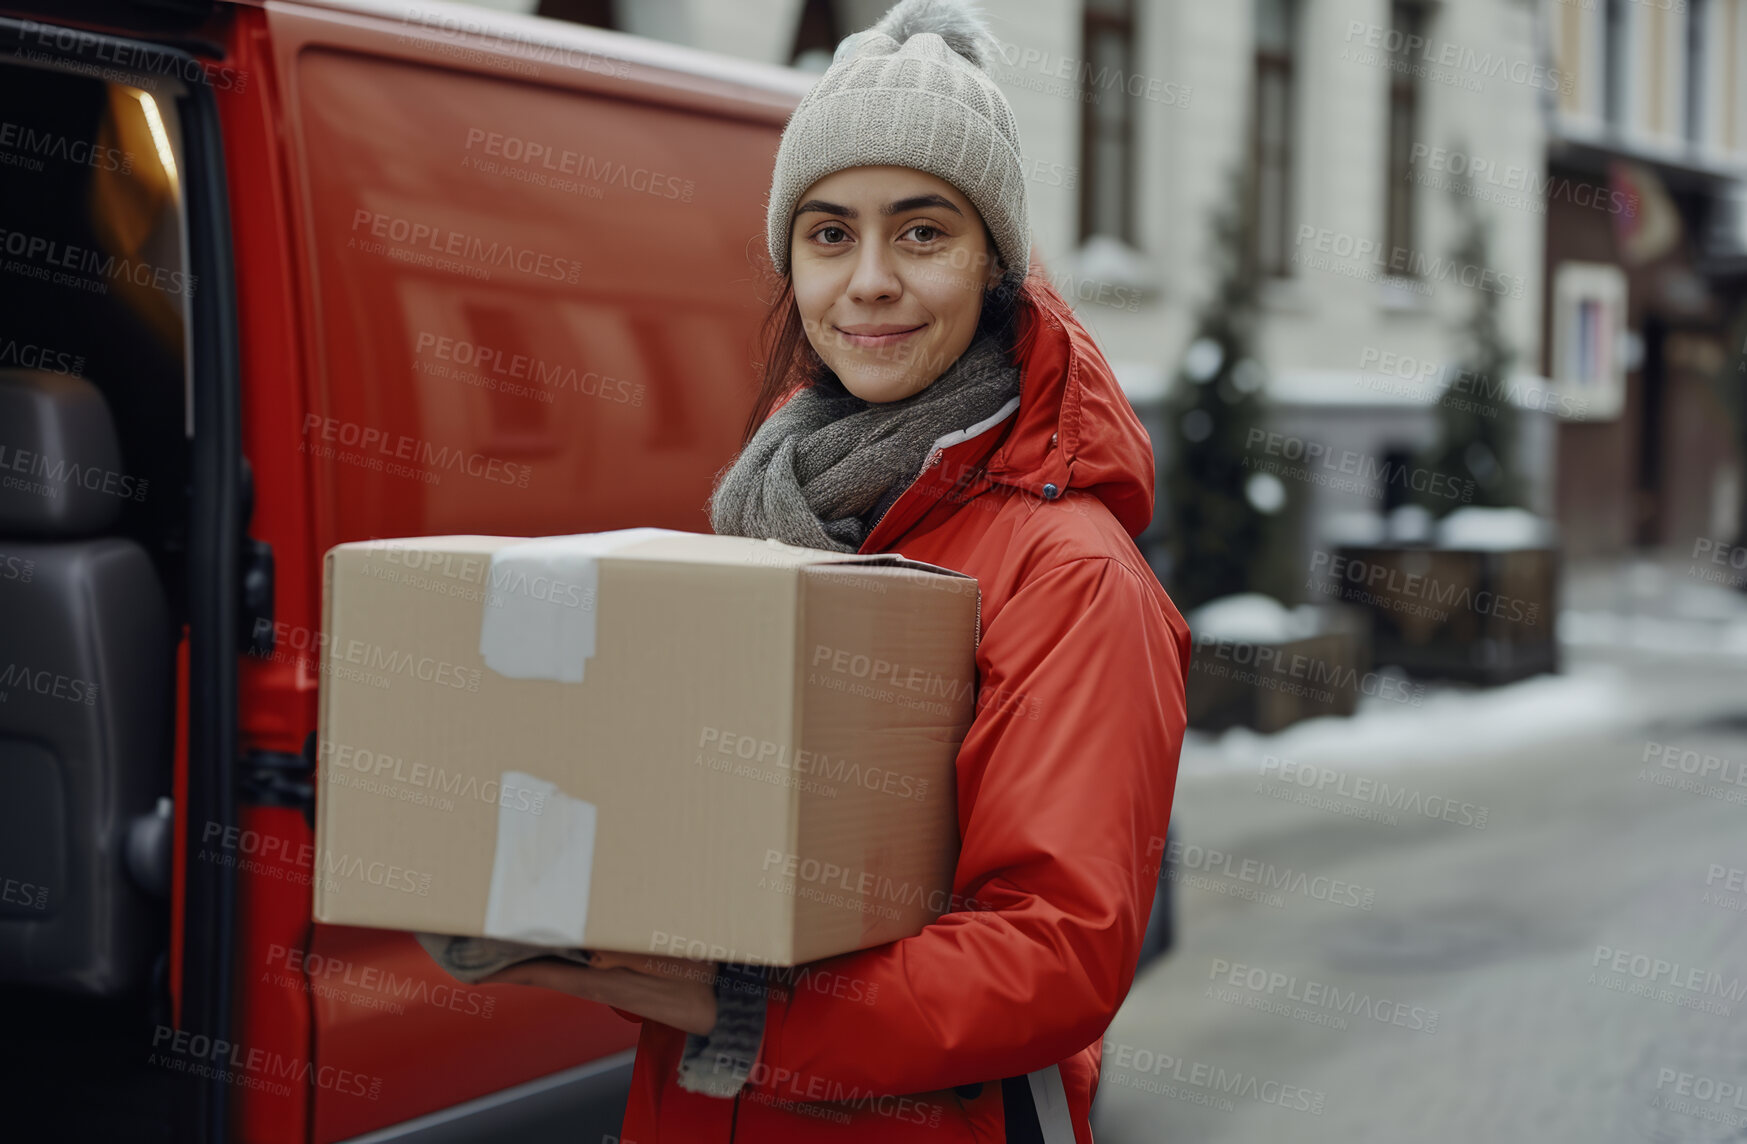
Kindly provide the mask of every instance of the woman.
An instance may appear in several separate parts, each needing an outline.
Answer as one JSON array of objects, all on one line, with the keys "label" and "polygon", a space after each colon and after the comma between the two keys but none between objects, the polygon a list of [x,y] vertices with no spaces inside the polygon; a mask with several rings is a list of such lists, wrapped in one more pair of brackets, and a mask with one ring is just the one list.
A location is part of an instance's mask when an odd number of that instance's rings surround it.
[{"label": "woman", "polygon": [[1038,1116],[1044,1141],[1091,1141],[1088,1118],[1106,1029],[1131,984],[1158,877],[1184,721],[1188,630],[1133,543],[1154,509],[1151,444],[1091,339],[1042,277],[1031,277],[1023,166],[1011,109],[986,72],[993,42],[973,11],[941,0],[904,0],[871,30],[849,38],[787,125],[776,162],[769,208],[769,252],[784,285],[772,314],[772,349],[741,453],[719,477],[710,506],[715,531],[848,551],[894,552],[975,575],[982,593],[977,714],[957,757],[957,806],[962,842],[953,891],[981,908],[948,913],[914,937],[813,963],[801,984],[786,975],[668,959],[596,952],[589,968],[546,959],[505,970],[488,980],[546,985],[607,1002],[643,1025],[622,1139],[628,1143],[1023,1140],[1019,1124]]}]

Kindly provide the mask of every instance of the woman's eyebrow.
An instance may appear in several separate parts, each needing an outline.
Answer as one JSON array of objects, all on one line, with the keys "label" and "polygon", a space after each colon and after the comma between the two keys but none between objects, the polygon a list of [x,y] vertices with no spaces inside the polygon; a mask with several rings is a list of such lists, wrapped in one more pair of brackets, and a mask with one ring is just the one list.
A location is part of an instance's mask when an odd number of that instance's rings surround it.
[{"label": "woman's eyebrow", "polygon": [[[942,207],[962,216],[962,212],[949,200],[938,194],[930,193],[895,201],[883,207],[881,213],[888,216],[927,207]],[[796,214],[816,212],[852,219],[859,217],[859,213],[853,208],[816,199],[810,199],[797,207]]]}]

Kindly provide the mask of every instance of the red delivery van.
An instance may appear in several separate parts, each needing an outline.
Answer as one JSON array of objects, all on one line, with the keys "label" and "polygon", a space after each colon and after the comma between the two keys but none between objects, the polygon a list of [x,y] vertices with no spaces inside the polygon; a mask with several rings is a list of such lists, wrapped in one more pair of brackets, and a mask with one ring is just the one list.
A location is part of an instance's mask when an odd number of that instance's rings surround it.
[{"label": "red delivery van", "polygon": [[314,878],[407,878],[407,871],[316,867],[310,819],[318,670],[416,671],[418,665],[321,655],[320,555],[343,540],[441,533],[558,534],[652,525],[706,532],[710,477],[735,451],[752,392],[762,207],[780,131],[809,77],[598,29],[456,5],[325,0],[253,3],[0,0],[0,991],[4,991],[7,1138],[276,1143],[482,1139],[613,1141],[620,1126],[637,1028],[604,1006],[545,992],[457,987],[405,934],[311,924]]}]

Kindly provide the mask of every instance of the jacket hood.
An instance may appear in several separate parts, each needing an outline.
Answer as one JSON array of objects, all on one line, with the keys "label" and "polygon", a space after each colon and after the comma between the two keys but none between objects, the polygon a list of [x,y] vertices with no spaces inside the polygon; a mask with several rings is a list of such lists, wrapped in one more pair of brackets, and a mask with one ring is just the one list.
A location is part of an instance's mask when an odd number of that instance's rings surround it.
[{"label": "jacket hood", "polygon": [[1068,489],[1078,489],[1099,497],[1132,538],[1151,522],[1155,500],[1155,470],[1152,443],[1105,358],[1065,300],[1036,273],[1025,285],[1021,298],[1021,326],[1015,353],[1021,372],[1020,405],[1011,430],[986,464],[988,478],[1048,499]]}]

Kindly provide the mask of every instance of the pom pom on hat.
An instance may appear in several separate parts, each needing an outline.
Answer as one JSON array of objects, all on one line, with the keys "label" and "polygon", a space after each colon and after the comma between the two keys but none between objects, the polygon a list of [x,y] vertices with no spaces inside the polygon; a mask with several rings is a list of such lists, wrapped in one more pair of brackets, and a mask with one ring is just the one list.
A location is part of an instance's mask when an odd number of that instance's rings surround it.
[{"label": "pom pom on hat", "polygon": [[999,54],[998,45],[982,13],[971,4],[946,0],[901,0],[864,34],[882,34],[901,44],[914,36],[926,33],[939,36],[953,51],[986,72]]}]

